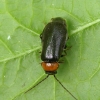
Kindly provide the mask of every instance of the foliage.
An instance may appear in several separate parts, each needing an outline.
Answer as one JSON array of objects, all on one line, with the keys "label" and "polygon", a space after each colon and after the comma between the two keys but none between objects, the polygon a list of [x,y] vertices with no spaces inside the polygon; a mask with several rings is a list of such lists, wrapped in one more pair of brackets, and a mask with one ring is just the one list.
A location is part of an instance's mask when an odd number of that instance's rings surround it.
[{"label": "foliage", "polygon": [[40,65],[41,61],[39,51],[41,51],[41,42],[39,36],[43,29],[45,25],[49,22],[51,18],[58,17],[58,16],[63,18],[66,20],[68,31],[69,37],[68,44],[72,46],[67,52],[67,56],[64,57],[64,63],[61,63],[58,72],[57,77],[68,90],[79,100],[100,100],[100,47],[99,49],[100,41],[100,2],[97,0],[77,0],[77,2],[74,0],[0,0],[0,100],[74,100],[56,81],[52,75],[46,80],[35,88],[30,91],[25,93],[29,88],[33,86],[42,79],[45,75],[43,70]]}]

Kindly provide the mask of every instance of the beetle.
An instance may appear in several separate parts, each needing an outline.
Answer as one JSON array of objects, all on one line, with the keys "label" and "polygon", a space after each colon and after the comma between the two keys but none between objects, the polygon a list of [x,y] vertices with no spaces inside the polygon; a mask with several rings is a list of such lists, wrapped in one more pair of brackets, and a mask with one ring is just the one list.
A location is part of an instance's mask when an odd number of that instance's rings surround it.
[{"label": "beetle", "polygon": [[44,29],[40,36],[42,43],[42,49],[41,58],[43,62],[41,64],[46,73],[47,74],[52,75],[57,73],[57,71],[56,71],[58,68],[59,64],[59,60],[65,47],[66,41],[68,38],[66,26],[65,20],[59,17],[55,18],[52,18],[52,21],[47,24]]},{"label": "beetle", "polygon": [[41,65],[43,68],[46,74],[49,74],[46,77],[37,84],[28,90],[28,91],[32,89],[42,82],[46,79],[47,79],[49,75],[53,75],[54,77],[61,86],[76,100],[79,100],[76,97],[71,94],[72,93],[68,91],[70,90],[67,90],[65,86],[61,83],[55,75],[56,73],[57,75],[57,70],[59,66],[59,60],[62,55],[63,52],[66,47],[66,42],[68,38],[68,35],[66,26],[66,22],[63,18],[59,17],[54,18],[50,19],[53,20],[47,24],[43,30],[43,31],[40,35],[41,40],[42,44],[41,60],[44,61],[41,64]]}]

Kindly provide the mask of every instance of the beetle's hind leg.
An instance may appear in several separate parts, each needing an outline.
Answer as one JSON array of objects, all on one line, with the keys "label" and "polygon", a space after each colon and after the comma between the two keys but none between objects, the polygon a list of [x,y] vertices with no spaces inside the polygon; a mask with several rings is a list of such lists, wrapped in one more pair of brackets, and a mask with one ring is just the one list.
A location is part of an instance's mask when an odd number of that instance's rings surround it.
[{"label": "beetle's hind leg", "polygon": [[60,56],[63,57],[67,55],[67,54],[66,50],[67,46],[65,45],[63,50],[63,54]]},{"label": "beetle's hind leg", "polygon": [[67,55],[67,50],[68,50],[73,46],[67,47],[69,46],[65,45],[63,50],[63,54],[60,56],[63,57]]}]

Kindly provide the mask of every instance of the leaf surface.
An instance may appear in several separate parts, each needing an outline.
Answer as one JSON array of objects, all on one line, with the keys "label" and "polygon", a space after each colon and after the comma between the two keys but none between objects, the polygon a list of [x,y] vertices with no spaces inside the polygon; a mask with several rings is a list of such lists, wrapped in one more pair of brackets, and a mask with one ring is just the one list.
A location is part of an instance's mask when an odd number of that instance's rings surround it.
[{"label": "leaf surface", "polygon": [[74,0],[36,0],[0,0],[0,100],[74,100],[74,98],[62,88],[58,82],[51,76],[46,80],[30,91],[26,93],[25,92],[41,80],[46,76],[41,66],[41,61],[39,51],[41,51],[41,42],[39,37],[45,25],[49,22],[51,18],[57,17],[61,17],[65,19],[67,24],[68,32],[69,36],[68,45],[72,46],[68,51],[67,49],[67,54],[64,58],[64,63],[61,63],[58,70],[57,77],[66,88],[79,100],[100,100],[100,47],[99,49],[100,41],[100,2],[97,0],[77,0],[77,2]]}]

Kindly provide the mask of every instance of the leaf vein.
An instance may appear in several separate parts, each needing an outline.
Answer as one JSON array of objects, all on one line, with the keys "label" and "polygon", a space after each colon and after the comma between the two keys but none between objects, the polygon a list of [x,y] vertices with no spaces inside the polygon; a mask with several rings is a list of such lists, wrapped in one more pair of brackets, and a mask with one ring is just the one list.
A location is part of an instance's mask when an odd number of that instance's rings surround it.
[{"label": "leaf vein", "polygon": [[90,80],[93,78],[100,69],[100,63],[99,66],[96,70],[91,76],[89,79]]},{"label": "leaf vein", "polygon": [[75,35],[74,34],[79,32],[85,29],[98,23],[100,23],[100,19],[97,19],[84,25],[79,27],[75,30],[72,30],[71,35]]},{"label": "leaf vein", "polygon": [[30,29],[21,23],[19,22],[21,21],[19,21],[14,17],[13,16],[8,10],[8,13],[19,25],[23,28],[29,31],[30,32],[31,32],[36,35],[38,36],[40,35],[36,32]]},{"label": "leaf vein", "polygon": [[0,42],[6,47],[8,51],[14,55],[14,54],[4,41],[0,39]]},{"label": "leaf vein", "polygon": [[29,50],[23,53],[21,53],[11,57],[3,59],[4,60],[0,60],[0,62],[2,62],[14,59],[20,57],[24,55],[29,54],[34,51],[41,48],[40,46],[38,47],[37,47],[34,49]]}]

